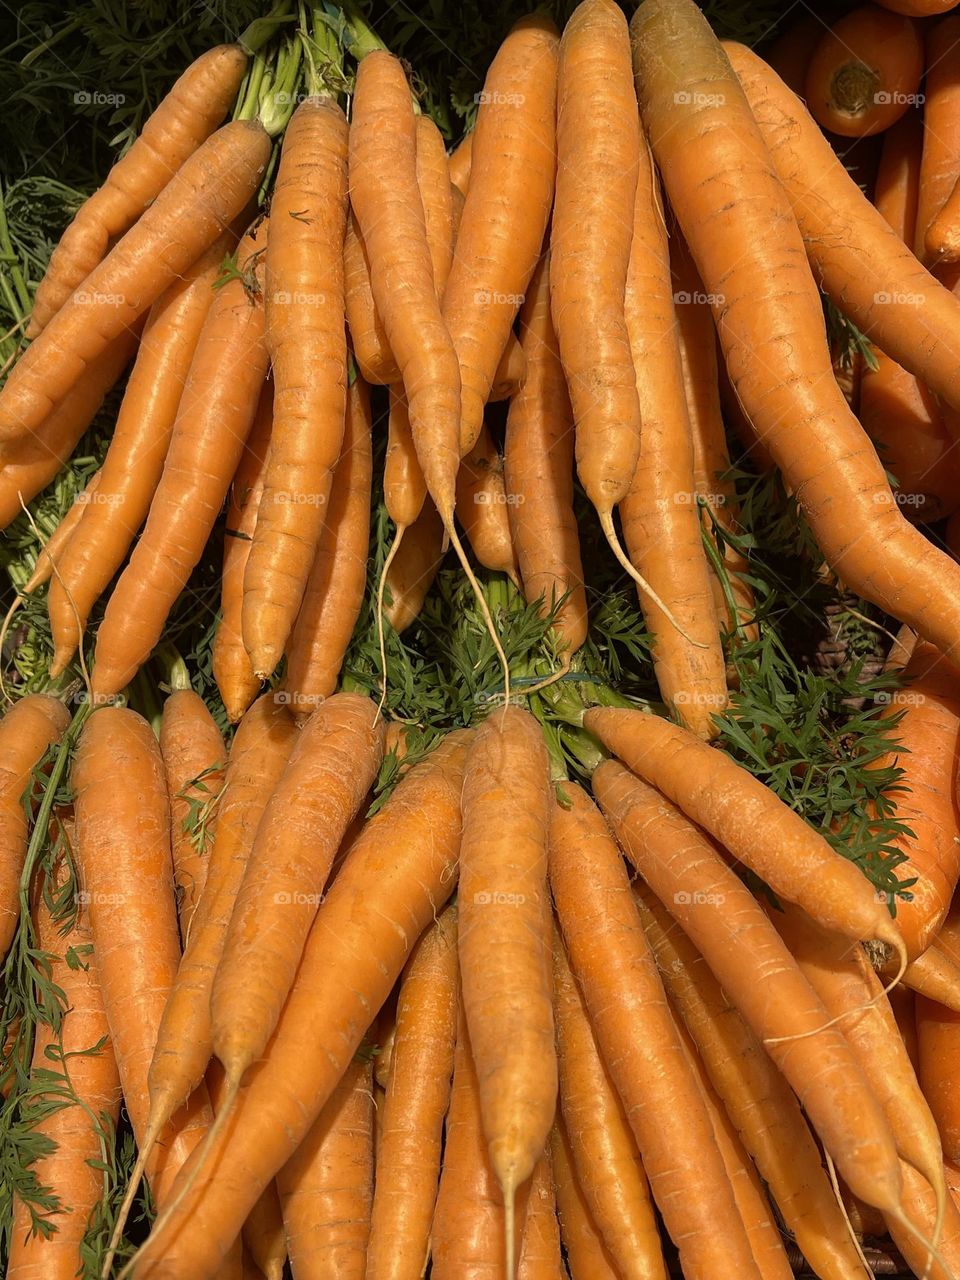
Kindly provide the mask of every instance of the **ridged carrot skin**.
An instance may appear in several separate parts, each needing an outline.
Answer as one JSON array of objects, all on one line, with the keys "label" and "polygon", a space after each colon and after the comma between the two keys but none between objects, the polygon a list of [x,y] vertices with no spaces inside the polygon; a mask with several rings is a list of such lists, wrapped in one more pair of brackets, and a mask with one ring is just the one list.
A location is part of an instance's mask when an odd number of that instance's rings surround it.
[{"label": "ridged carrot skin", "polygon": [[344,433],[347,387],[343,260],[347,205],[347,121],[333,98],[309,97],[299,104],[285,130],[280,162],[271,202],[271,233],[267,242],[265,322],[274,383],[274,424],[258,519],[244,577],[243,638],[258,677],[268,678],[281,658],[303,596],[323,526]]},{"label": "ridged carrot skin", "polygon": [[178,276],[182,275],[243,210],[257,189],[268,161],[272,142],[259,121],[234,121],[210,136],[174,175],[152,205],[85,280],[12,369],[0,394],[0,444],[5,448],[39,428],[47,416],[79,380],[91,361],[136,321]]},{"label": "ridged carrot skin", "polygon": [[[268,364],[262,294],[262,253],[268,233],[265,219],[242,240],[237,257],[239,276],[220,287],[204,324],[183,393],[163,470],[141,538],[111,597],[98,634],[92,683],[95,696],[107,696],[119,692],[130,680],[158,642],[168,614],[200,558],[242,456],[243,447],[251,429]],[[257,283],[247,288],[246,273]]]},{"label": "ridged carrot skin", "polygon": [[549,1144],[541,1156],[533,1173],[527,1201],[520,1258],[517,1270],[517,1280],[565,1280],[566,1273],[562,1260],[554,1180]]},{"label": "ridged carrot skin", "polygon": [[291,986],[335,856],[348,827],[377,776],[382,757],[383,725],[371,700],[355,693],[338,693],[319,706],[301,731],[283,774],[263,814],[236,900],[210,997],[214,1053],[227,1070],[228,1081],[238,1081],[248,1066],[262,1056]]},{"label": "ridged carrot skin", "polygon": [[361,373],[365,380],[372,385],[392,385],[401,381],[401,374],[393,355],[384,325],[376,306],[372,290],[369,258],[356,214],[351,207],[348,215],[345,234],[344,255],[345,308],[352,349]]},{"label": "ridged carrot skin", "polygon": [[26,337],[34,339],[108,251],[110,241],[128,230],[156,199],[180,167],[224,119],[235,98],[249,60],[240,45],[221,45],[204,53],[185,70],[146,122],[134,144],[112,167],[103,186],[85,201],[60,239],[37,291]]},{"label": "ridged carrot skin", "polygon": [[558,1117],[551,1135],[551,1150],[560,1234],[572,1280],[618,1280],[618,1274],[590,1214],[581,1185],[576,1177],[568,1137]]}]

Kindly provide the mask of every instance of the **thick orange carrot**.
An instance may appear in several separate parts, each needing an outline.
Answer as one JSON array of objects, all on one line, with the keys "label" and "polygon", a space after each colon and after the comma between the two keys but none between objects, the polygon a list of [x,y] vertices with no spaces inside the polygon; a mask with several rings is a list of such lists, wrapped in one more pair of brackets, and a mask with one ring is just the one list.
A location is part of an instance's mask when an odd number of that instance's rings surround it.
[{"label": "thick orange carrot", "polygon": [[779,896],[803,906],[815,919],[855,940],[878,939],[902,955],[904,943],[886,908],[863,873],[853,863],[834,852],[825,839],[761,783],[722,752],[714,750],[683,729],[653,715],[597,707],[586,712],[583,722],[626,766],[656,788],[694,822],[700,825],[734,856],[762,877]]},{"label": "thick orange carrot", "polygon": [[270,138],[259,121],[234,121],[211,135],[171,178],[152,205],[67,301],[13,368],[0,395],[0,442],[5,447],[37,430],[54,407],[61,402],[96,357],[139,318],[177,277],[182,275],[244,209],[261,180],[270,152]]},{"label": "thick orange carrot", "polygon": [[99,470],[94,472],[84,489],[75,498],[72,504],[57,526],[44,543],[36,559],[32,573],[21,590],[23,595],[29,595],[51,580],[55,566],[60,563],[67,546],[77,529],[83,517],[94,502],[101,474]]},{"label": "thick orange carrot", "polygon": [[[453,891],[460,830],[460,794],[469,733],[450,734],[427,759],[410,770],[378,813],[369,820],[320,907],[296,981],[264,1061],[255,1068],[241,1093],[235,1115],[196,1175],[188,1196],[145,1246],[138,1261],[138,1280],[210,1280],[264,1184],[285,1164],[323,1108],[362,1040],[370,1019],[386,999],[418,937]],[[186,1168],[181,1186],[194,1174]]]},{"label": "thick orange carrot", "polygon": [[559,1117],[551,1134],[551,1149],[560,1233],[568,1267],[572,1280],[617,1280],[617,1272],[590,1214],[583,1190],[575,1171],[568,1137]]},{"label": "thick orange carrot", "polygon": [[478,1076],[483,1130],[491,1163],[506,1202],[507,1253],[510,1257],[513,1200],[518,1187],[529,1178],[546,1142],[555,1112],[557,1079],[551,988],[550,936],[546,926],[547,831],[550,798],[548,757],[540,726],[529,712],[510,706],[492,713],[478,731],[469,755],[463,797],[464,824],[459,902],[459,946],[463,1002]]},{"label": "thick orange carrot", "polygon": [[270,1182],[245,1221],[242,1233],[245,1249],[251,1256],[264,1280],[282,1280],[287,1257],[287,1245],[280,1201],[275,1182]]},{"label": "thick orange carrot", "polygon": [[465,196],[468,188],[472,167],[472,157],[475,132],[471,131],[461,141],[449,156],[449,173],[451,183]]},{"label": "thick orange carrot", "polygon": [[475,444],[496,371],[540,253],[553,199],[556,168],[555,142],[556,136],[557,32],[552,22],[541,14],[522,18],[505,38],[487,72],[473,134],[471,170],[453,263],[443,301],[443,317],[455,347],[462,379],[462,399],[459,435],[461,457]]},{"label": "thick orange carrot", "polygon": [[[941,947],[936,939],[924,952],[908,965],[901,980],[903,986],[919,995],[925,996],[948,1009],[960,1012],[960,966]],[[884,971],[889,970],[889,964]]]},{"label": "thick orange carrot", "polygon": [[456,912],[449,907],[418,942],[401,982],[390,1068],[386,1083],[366,1271],[367,1280],[419,1280],[427,1258],[440,1169],[444,1118],[449,1105],[457,1020],[458,985]]},{"label": "thick orange carrot", "polygon": [[245,237],[238,251],[238,276],[220,287],[205,321],[179,406],[163,470],[143,533],[112,595],[97,637],[93,686],[96,696],[119,693],[147,658],[160,637],[166,617],[200,557],[241,458],[243,447],[252,426],[268,363],[264,334],[264,314],[260,281],[267,226],[266,219]]},{"label": "thick orange carrot", "polygon": [[159,196],[172,177],[222,121],[232,105],[247,66],[247,54],[238,44],[218,46],[205,52],[185,70],[146,122],[134,144],[112,167],[104,185],[85,201],[64,233],[37,288],[27,338],[35,338],[51,318],[106,255],[111,241],[126,232]]},{"label": "thick orange carrot", "polygon": [[573,471],[574,437],[572,412],[550,311],[549,256],[546,252],[534,272],[520,318],[527,372],[524,384],[511,401],[507,418],[504,454],[504,476],[511,530],[526,600],[530,603],[542,598],[544,612],[556,609],[554,627],[565,649],[564,658],[569,660],[586,639],[587,609],[577,525],[573,510]]},{"label": "thick orange carrot", "polygon": [[374,1125],[372,1062],[361,1057],[351,1061],[325,1107],[298,1148],[277,1175],[291,1265],[296,1280],[322,1280],[335,1275],[340,1280],[364,1280],[373,1191]]},{"label": "thick orange carrot", "polygon": [[347,219],[344,247],[344,267],[345,309],[353,353],[365,381],[372,384],[395,384],[401,380],[401,374],[393,355],[384,325],[373,297],[369,259],[356,214],[351,208]]},{"label": "thick orange carrot", "polygon": [[960,1163],[960,1072],[958,1068],[960,1045],[960,1013],[950,1010],[922,995],[918,995],[916,1001],[919,1062],[918,1076],[922,1090],[936,1121],[945,1157],[952,1163]]},{"label": "thick orange carrot", "polygon": [[477,561],[491,572],[503,572],[516,584],[519,576],[511,534],[504,478],[504,463],[485,424],[483,424],[472,449],[462,460],[457,478],[456,496],[457,514]]},{"label": "thick orange carrot", "polygon": [[347,387],[346,346],[344,323],[343,253],[347,206],[347,121],[334,97],[310,96],[300,103],[286,128],[271,204],[271,233],[266,246],[266,337],[275,385],[273,429],[257,523],[245,570],[241,631],[256,674],[263,680],[271,675],[280,659],[297,615],[320,538],[343,437]]},{"label": "thick orange carrot", "polygon": [[284,772],[264,812],[238,892],[211,993],[213,1051],[226,1069],[228,1088],[237,1086],[246,1069],[262,1056],[294,978],[335,855],[343,837],[375,779],[382,759],[383,727],[372,701],[360,695],[342,692],[321,703],[304,726]]},{"label": "thick orange carrot", "polygon": [[922,157],[920,167],[920,190],[917,222],[912,247],[919,258],[933,268],[938,262],[928,251],[926,241],[934,221],[946,204],[960,174],[960,150],[954,136],[960,108],[957,78],[960,64],[956,46],[960,30],[958,15],[953,14],[942,21],[925,27],[926,74],[924,85]]},{"label": "thick orange carrot", "polygon": [[632,239],[626,280],[625,313],[643,430],[636,470],[622,505],[623,537],[632,562],[650,589],[638,591],[644,619],[652,638],[652,659],[662,698],[688,729],[707,740],[717,735],[714,718],[727,703],[725,664],[696,497],[692,432],[687,408],[664,212],[652,157],[645,140],[639,151]]},{"label": "thick orange carrot", "polygon": [[541,1156],[533,1173],[526,1209],[522,1246],[517,1272],[518,1280],[564,1280],[566,1274],[563,1266],[552,1165],[549,1144]]},{"label": "thick orange carrot", "polygon": [[445,546],[445,534],[442,520],[432,500],[427,500],[415,521],[407,529],[388,570],[385,580],[386,599],[385,616],[396,632],[401,633],[418,617],[427,594],[436,576],[443,558]]},{"label": "thick orange carrot", "polygon": [[[701,952],[725,990],[804,1103],[806,1113],[847,1184],[864,1202],[897,1213],[901,1188],[894,1137],[839,1026],[832,1024],[825,1008],[758,903],[705,836],[668,801],[617,762],[605,761],[593,774],[593,789],[627,856]],[[755,958],[763,983],[741,963],[745,952]]]},{"label": "thick orange carrot", "polygon": [[212,648],[213,673],[230,723],[239,721],[260,690],[261,683],[254,674],[250,658],[243,644],[241,622],[244,574],[263,492],[264,474],[272,428],[273,387],[269,380],[263,386],[253,424],[232,483],[224,533],[224,546],[221,582],[221,611]]},{"label": "thick orange carrot", "polygon": [[632,898],[621,854],[599,812],[579,786],[563,783],[565,807],[558,803],[552,809],[550,837],[550,882],[571,966],[579,981],[601,1053],[619,1093],[643,1159],[651,1189],[671,1238],[677,1243],[685,1273],[759,1277],[696,1080],[690,1071]]},{"label": "thick orange carrot", "polygon": [[389,516],[396,526],[406,529],[414,523],[421,512],[426,494],[426,488],[412,436],[406,399],[401,389],[392,385],[390,389],[388,436],[383,475],[384,501]]},{"label": "thick orange carrot", "polygon": [[624,1280],[666,1280],[667,1272],[647,1181],[629,1124],[607,1068],[601,1059],[582,995],[572,974],[559,934],[555,934],[553,951],[561,1113],[577,1178],[589,1211],[611,1259]]},{"label": "thick orange carrot", "polygon": [[8,710],[0,721],[0,957],[5,956],[15,933],[20,913],[20,886],[28,845],[28,822],[23,799],[32,792],[34,771],[50,747],[59,742],[70,721],[70,714],[61,700],[49,695],[34,694],[23,697]]},{"label": "thick orange carrot", "polygon": [[160,744],[166,775],[171,817],[171,843],[181,936],[186,940],[205,883],[217,801],[223,786],[227,753],[223,738],[204,701],[192,689],[174,691],[164,703],[160,734]]},{"label": "thick orange carrot", "polygon": [[288,642],[284,685],[296,715],[306,715],[336,688],[343,662],[363,602],[369,545],[372,473],[371,412],[369,390],[358,375],[348,391],[345,428],[341,453],[334,475],[334,483],[300,609]]}]

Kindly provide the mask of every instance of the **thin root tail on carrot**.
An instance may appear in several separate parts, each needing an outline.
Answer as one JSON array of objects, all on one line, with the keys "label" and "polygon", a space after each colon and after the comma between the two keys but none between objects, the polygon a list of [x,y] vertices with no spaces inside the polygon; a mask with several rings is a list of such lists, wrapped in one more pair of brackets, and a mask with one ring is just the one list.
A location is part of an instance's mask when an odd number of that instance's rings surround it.
[{"label": "thin root tail on carrot", "polygon": [[489,607],[474,573],[470,565],[454,525],[452,511],[440,511],[441,517],[453,547],[477,600],[485,624],[502,668],[504,676],[504,707],[509,706],[511,698],[511,686],[509,665],[495,626]]},{"label": "thin root tail on carrot", "polygon": [[115,1255],[122,1239],[124,1229],[135,1199],[136,1192],[145,1174],[147,1162],[166,1120],[164,1116],[151,1114],[142,1146],[130,1175],[126,1191],[119,1209],[115,1225],[111,1235],[101,1271],[101,1280],[109,1280]]},{"label": "thin root tail on carrot", "polygon": [[381,697],[377,709],[377,719],[383,712],[387,697],[387,668],[384,625],[384,593],[387,575],[400,546],[406,526],[398,525],[392,542],[384,562],[378,582],[376,601],[376,614],[378,645],[381,665],[382,683]]}]

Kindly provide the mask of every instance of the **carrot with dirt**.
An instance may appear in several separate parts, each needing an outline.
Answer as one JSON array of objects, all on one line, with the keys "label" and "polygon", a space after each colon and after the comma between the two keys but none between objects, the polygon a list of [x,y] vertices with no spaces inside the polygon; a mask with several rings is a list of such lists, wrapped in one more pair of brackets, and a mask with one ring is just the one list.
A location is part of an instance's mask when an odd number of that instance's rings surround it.
[{"label": "carrot with dirt", "polygon": [[667,1275],[657,1222],[640,1156],[624,1110],[599,1051],[581,992],[572,974],[559,934],[554,934],[553,955],[561,1114],[577,1179],[591,1218],[622,1280],[666,1280]]},{"label": "carrot with dirt", "polygon": [[436,577],[443,559],[445,547],[445,532],[442,520],[432,500],[427,500],[415,522],[409,526],[389,568],[384,577],[384,591],[385,599],[384,616],[398,634],[408,628],[420,614],[427,594]]},{"label": "carrot with dirt", "polygon": [[266,167],[272,142],[259,120],[236,120],[211,135],[171,178],[153,204],[90,274],[13,367],[0,394],[0,444],[6,451],[19,439],[36,432],[96,358],[143,314],[175,279],[182,275],[240,214],[255,193]]},{"label": "carrot with dirt", "polygon": [[[367,1280],[419,1280],[427,1260],[440,1171],[444,1120],[449,1106],[456,1036],[458,999],[457,922],[455,909],[448,908],[418,942],[401,981],[389,1073],[386,1084],[366,1268]],[[377,1059],[378,1072],[383,1055]]]},{"label": "carrot with dirt", "polygon": [[43,694],[30,694],[20,698],[0,719],[0,957],[6,956],[16,930],[20,912],[20,883],[28,849],[28,820],[24,805],[25,799],[33,796],[35,771],[49,749],[60,741],[70,722],[70,714],[63,702],[54,696]]},{"label": "carrot with dirt", "polygon": [[555,1190],[549,1144],[541,1156],[533,1173],[527,1203],[521,1252],[517,1272],[517,1280],[561,1280],[566,1275],[562,1260]]},{"label": "carrot with dirt", "polygon": [[237,723],[260,691],[261,682],[254,673],[250,658],[243,644],[241,621],[244,575],[263,493],[265,469],[273,420],[273,388],[269,381],[262,387],[255,417],[230,489],[230,499],[226,519],[221,580],[220,613],[212,648],[212,668],[218,688],[230,723]]},{"label": "carrot with dirt", "polygon": [[622,857],[598,809],[578,785],[563,783],[563,804],[553,804],[550,832],[550,882],[567,953],[581,989],[601,1053],[620,1096],[639,1149],[654,1198],[671,1238],[677,1243],[684,1273],[759,1277],[697,1083],[688,1066],[632,897]]},{"label": "carrot with dirt", "polygon": [[346,831],[375,780],[382,760],[383,726],[371,701],[359,694],[339,693],[320,704],[301,731],[286,767],[264,811],[237,896],[211,992],[213,1051],[227,1072],[226,1109],[246,1070],[262,1056],[295,976],[333,860]]},{"label": "carrot with dirt", "polygon": [[362,606],[365,591],[370,524],[372,474],[372,422],[369,390],[358,375],[347,393],[346,421],[340,457],[335,469],[333,486],[299,612],[288,642],[284,685],[297,715],[306,715],[336,689],[343,661]]},{"label": "carrot with dirt", "polygon": [[33,340],[107,254],[111,242],[129,230],[154,202],[192,154],[210,137],[232,107],[248,64],[248,50],[239,43],[211,48],[189,65],[145,123],[136,141],[112,167],[104,184],[83,203],[54,250],[44,276],[38,285],[26,336]]},{"label": "carrot with dirt", "polygon": [[[616,761],[606,761],[594,772],[592,786],[598,801],[629,859],[698,948],[730,998],[803,1101],[805,1111],[844,1180],[861,1200],[895,1216],[899,1213],[900,1182],[897,1149],[883,1111],[872,1094],[840,1027],[831,1023],[827,1011],[756,900],[707,839],[676,807]],[[763,984],[743,964],[743,956],[750,953],[765,976]]]},{"label": "carrot with dirt", "polygon": [[[285,129],[279,165],[271,199],[271,230],[266,249],[265,324],[274,384],[273,429],[257,523],[245,570],[242,615],[243,639],[258,678],[268,679],[280,661],[294,624],[321,535],[344,433],[347,387],[343,254],[346,223],[348,124],[341,108],[319,74],[312,77],[311,93],[297,107]],[[330,29],[319,24],[317,32],[325,42],[336,42]]]},{"label": "carrot with dirt", "polygon": [[74,926],[64,933],[64,924],[53,919],[49,898],[56,898],[68,879],[65,861],[60,858],[50,874],[35,880],[36,949],[50,957],[46,978],[63,997],[56,1026],[38,1024],[34,1040],[30,1107],[50,1106],[29,1132],[33,1144],[45,1144],[29,1167],[39,1188],[47,1190],[52,1200],[30,1205],[14,1193],[7,1272],[8,1280],[73,1280],[81,1270],[81,1249],[91,1215],[105,1194],[105,1174],[99,1166],[107,1159],[106,1142],[119,1118],[120,1082],[104,1006],[86,913],[81,905]]},{"label": "carrot with dirt", "polygon": [[51,671],[55,676],[65,669],[81,641],[91,610],[123,562],[146,515],[160,479],[183,390],[206,316],[213,302],[215,284],[225,257],[236,243],[229,232],[217,240],[183,275],[172,283],[150,309],[104,463],[99,498],[61,560],[47,599],[55,650]]},{"label": "carrot with dirt", "polygon": [[443,301],[443,317],[456,351],[462,381],[458,452],[464,457],[476,442],[497,368],[541,251],[553,201],[556,170],[556,107],[558,36],[552,21],[541,14],[521,18],[503,41],[486,74],[473,134],[471,169],[453,263]]},{"label": "carrot with dirt", "polygon": [[138,1280],[163,1275],[166,1280],[202,1280],[212,1277],[263,1186],[285,1164],[323,1108],[361,1042],[369,1022],[387,998],[418,937],[453,892],[461,826],[460,797],[469,732],[449,734],[427,758],[409,770],[377,814],[369,819],[319,908],[296,979],[264,1061],[255,1067],[239,1096],[232,1121],[200,1165],[184,1169],[178,1192],[189,1184],[189,1193],[148,1241],[137,1259]]},{"label": "carrot with dirt", "polygon": [[617,1272],[593,1220],[574,1167],[569,1139],[559,1117],[551,1133],[550,1143],[561,1240],[572,1280],[617,1280]]},{"label": "carrot with dirt", "polygon": [[625,315],[643,429],[636,467],[621,507],[623,537],[631,561],[649,590],[639,589],[642,613],[651,638],[654,669],[663,700],[687,728],[706,740],[717,735],[715,719],[727,703],[725,664],[696,497],[692,432],[687,407],[664,211],[658,180],[645,138],[639,148],[633,229],[626,280]]},{"label": "carrot with dirt", "polygon": [[471,451],[462,460],[457,477],[456,496],[457,514],[477,561],[489,571],[503,573],[517,585],[519,573],[512,540],[504,478],[504,463],[485,423]]},{"label": "carrot with dirt", "polygon": [[804,907],[814,919],[856,941],[877,940],[887,944],[905,962],[904,942],[888,911],[859,867],[833,850],[825,839],[756,778],[722,752],[714,750],[686,730],[654,715],[608,708],[592,708],[585,713],[583,724],[633,772],[659,791],[691,820],[712,835],[734,858],[743,862],[769,885],[777,895]]},{"label": "carrot with dirt", "polygon": [[568,663],[586,640],[587,607],[578,528],[573,507],[574,433],[572,411],[552,320],[550,302],[550,251],[544,254],[534,273],[520,317],[527,373],[524,384],[513,397],[508,410],[504,450],[504,481],[508,499],[507,510],[526,603],[541,600],[544,613],[555,611],[553,625],[563,650],[563,660]]},{"label": "carrot with dirt", "polygon": [[218,290],[203,326],[177,413],[163,469],[142,535],[111,597],[97,637],[92,685],[96,697],[118,693],[132,678],[158,642],[170,610],[200,558],[235,473],[253,423],[269,360],[265,341],[262,289],[263,252],[267,239],[266,218],[245,236],[237,252],[237,274]]},{"label": "carrot with dirt", "polygon": [[360,1055],[351,1062],[310,1131],[277,1176],[291,1266],[296,1280],[323,1280],[332,1275],[348,1280],[364,1280],[374,1179],[374,1113],[372,1059]]},{"label": "carrot with dirt", "polygon": [[545,1146],[554,1117],[557,1092],[557,1072],[553,1014],[551,946],[547,922],[547,836],[550,799],[548,757],[540,725],[528,711],[509,706],[492,713],[477,732],[469,754],[463,794],[464,829],[460,855],[459,946],[463,1003],[478,1076],[483,1130],[491,1165],[505,1201],[505,1258],[513,1256],[515,1199],[518,1187],[528,1180]]},{"label": "carrot with dirt", "polygon": [[190,688],[173,691],[164,703],[159,739],[166,776],[171,818],[171,844],[181,937],[186,941],[203,890],[209,865],[209,846],[212,836],[218,799],[223,788],[227,753],[222,735],[202,698]]},{"label": "carrot with dirt", "polygon": [[923,43],[916,23],[869,3],[843,15],[825,32],[812,53],[804,83],[804,97],[815,120],[825,129],[845,137],[863,137],[879,133],[893,126],[917,99],[924,68]]},{"label": "carrot with dirt", "polygon": [[29,595],[49,582],[67,547],[87,511],[94,503],[101,476],[101,470],[94,472],[84,489],[76,496],[70,507],[43,545],[36,559],[32,573],[20,591],[23,596]]},{"label": "carrot with dirt", "polygon": [[468,190],[472,167],[473,148],[475,133],[471,130],[460,142],[449,156],[449,173],[451,184],[465,196]]}]

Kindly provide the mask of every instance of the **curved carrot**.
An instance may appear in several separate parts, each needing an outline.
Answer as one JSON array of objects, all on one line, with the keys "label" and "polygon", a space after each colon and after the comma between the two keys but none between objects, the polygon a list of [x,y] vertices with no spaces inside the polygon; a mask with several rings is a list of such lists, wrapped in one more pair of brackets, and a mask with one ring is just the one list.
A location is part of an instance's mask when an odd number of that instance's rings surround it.
[{"label": "curved carrot", "polygon": [[[243,447],[252,426],[269,359],[264,340],[264,317],[259,277],[268,224],[265,220],[245,236],[237,253],[239,275],[220,287],[205,321],[179,406],[164,466],[141,537],[112,595],[98,633],[92,682],[96,696],[116,694],[128,683],[159,640],[167,615],[199,559],[241,458]],[[246,272],[257,282],[247,288]]]},{"label": "curved carrot", "polygon": [[7,448],[18,438],[36,431],[96,357],[140,317],[175,279],[186,271],[244,209],[262,178],[270,152],[270,139],[260,122],[239,120],[224,126],[206,140],[169,181],[155,201],[67,301],[12,369],[0,394],[0,443]]},{"label": "curved carrot", "polygon": [[452,263],[454,244],[454,212],[450,170],[442,137],[436,125],[429,116],[421,114],[416,119],[416,175],[423,208],[427,241],[430,248],[434,284],[438,298],[443,298]]},{"label": "curved carrot", "polygon": [[908,965],[901,980],[904,987],[917,994],[925,996],[948,1009],[960,1012],[960,967],[952,957],[946,953],[939,944],[939,940],[935,940],[924,952]]},{"label": "curved carrot", "polygon": [[563,783],[565,807],[553,805],[550,835],[550,882],[571,966],[579,981],[601,1051],[628,1116],[654,1196],[671,1238],[677,1243],[684,1273],[759,1277],[696,1080],[689,1067],[633,903],[621,854],[595,805],[578,786]]},{"label": "curved carrot", "polygon": [[489,399],[491,403],[509,399],[515,395],[522,387],[526,376],[526,358],[522,347],[512,329],[493,378]]},{"label": "curved carrot", "polygon": [[559,1118],[551,1134],[551,1148],[560,1232],[571,1280],[617,1280],[617,1272],[589,1212],[582,1186],[579,1182],[574,1167],[568,1137]]},{"label": "curved carrot", "polygon": [[454,149],[449,158],[449,167],[450,181],[465,197],[468,188],[472,167],[472,158],[475,133],[472,129]]},{"label": "curved carrot", "polygon": [[204,701],[192,689],[174,691],[164,702],[159,739],[166,775],[171,818],[171,844],[181,937],[186,940],[204,887],[209,861],[209,845],[216,803],[223,786],[227,752],[223,738]]},{"label": "curved carrot", "polygon": [[288,644],[284,685],[296,715],[306,715],[336,688],[343,660],[362,606],[366,585],[370,527],[372,467],[371,414],[369,390],[358,376],[348,391],[345,427],[341,453],[335,469],[332,491],[301,604]]},{"label": "curved carrot", "polygon": [[37,288],[26,336],[34,339],[75,290],[106,255],[111,240],[125,233],[159,196],[171,178],[221,123],[234,101],[247,67],[247,53],[237,44],[219,46],[205,52],[184,71],[149,118],[132,146],[112,167],[104,184],[85,201],[64,233]]},{"label": "curved carrot", "polygon": [[940,22],[927,25],[925,44],[927,70],[924,85],[922,154],[920,164],[920,184],[917,222],[912,246],[916,255],[932,269],[939,263],[928,251],[926,240],[935,220],[944,209],[960,174],[960,151],[954,137],[960,112],[960,94],[957,89],[960,64],[956,46],[960,30],[960,16],[952,14]]},{"label": "curved carrot", "polygon": [[518,577],[518,569],[512,541],[504,479],[504,464],[487,427],[483,424],[472,449],[462,460],[457,477],[456,496],[457,514],[476,558],[482,566],[493,572],[502,572],[516,584]]},{"label": "curved carrot", "polygon": [[21,590],[23,595],[29,595],[51,580],[55,567],[60,564],[67,546],[87,511],[93,506],[101,475],[98,469],[91,477],[84,489],[75,498],[70,507],[39,551],[31,575]]},{"label": "curved carrot", "polygon": [[385,592],[388,602],[385,606],[384,615],[397,633],[401,633],[414,622],[419,615],[428,592],[439,570],[445,550],[445,533],[442,520],[431,499],[425,502],[419,516],[408,528],[385,576]]},{"label": "curved carrot", "polygon": [[0,957],[5,956],[15,933],[20,912],[20,882],[28,848],[28,821],[24,806],[24,796],[32,792],[34,771],[50,747],[60,741],[70,721],[70,714],[61,700],[49,695],[36,694],[22,697],[0,719]]},{"label": "curved carrot", "polygon": [[395,386],[390,386],[388,435],[383,474],[384,502],[389,516],[396,526],[406,529],[416,521],[422,510],[426,493],[422,470],[418,461],[410,425],[408,407],[403,391]]},{"label": "curved carrot", "polygon": [[348,213],[344,245],[344,269],[345,309],[353,353],[362,375],[367,382],[373,385],[391,385],[401,380],[401,374],[394,358],[383,322],[373,297],[369,259],[356,214],[352,208]]}]

